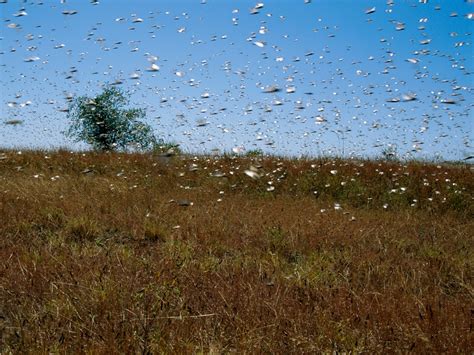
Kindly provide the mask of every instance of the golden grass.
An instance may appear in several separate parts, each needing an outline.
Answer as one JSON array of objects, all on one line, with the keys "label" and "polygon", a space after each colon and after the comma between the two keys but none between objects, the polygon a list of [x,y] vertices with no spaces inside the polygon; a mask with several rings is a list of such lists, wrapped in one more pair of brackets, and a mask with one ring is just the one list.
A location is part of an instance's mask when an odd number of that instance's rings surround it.
[{"label": "golden grass", "polygon": [[[406,164],[335,160],[288,160],[275,158],[181,157],[165,160],[149,155],[52,152],[22,152],[5,151],[0,155],[0,352],[143,353],[300,352],[473,352],[474,311],[473,174],[468,166],[451,166],[414,163]],[[261,178],[253,180],[243,172],[252,166]]]}]

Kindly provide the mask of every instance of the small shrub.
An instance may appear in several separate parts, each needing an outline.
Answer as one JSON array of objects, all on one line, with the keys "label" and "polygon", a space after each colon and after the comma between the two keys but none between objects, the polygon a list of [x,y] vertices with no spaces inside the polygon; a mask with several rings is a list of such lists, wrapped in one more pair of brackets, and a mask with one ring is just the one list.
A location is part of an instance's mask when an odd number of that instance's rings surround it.
[{"label": "small shrub", "polygon": [[263,150],[259,149],[254,149],[246,152],[245,156],[250,157],[259,157],[264,156],[264,154]]},{"label": "small shrub", "polygon": [[178,155],[182,154],[182,151],[178,143],[170,142],[166,142],[161,139],[155,142],[154,142],[152,150],[154,154],[161,154]]},{"label": "small shrub", "polygon": [[398,159],[398,155],[396,146],[392,145],[389,145],[383,149],[381,153],[382,159],[386,161],[397,161]]}]

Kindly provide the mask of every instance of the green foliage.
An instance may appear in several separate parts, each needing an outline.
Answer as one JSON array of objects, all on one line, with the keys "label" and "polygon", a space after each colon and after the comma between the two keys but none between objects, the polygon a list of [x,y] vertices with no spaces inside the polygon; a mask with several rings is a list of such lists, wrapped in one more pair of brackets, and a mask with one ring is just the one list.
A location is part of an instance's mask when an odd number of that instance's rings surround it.
[{"label": "green foliage", "polygon": [[156,141],[150,126],[138,120],[145,118],[145,110],[136,108],[128,109],[124,108],[129,104],[129,99],[121,89],[111,86],[107,86],[102,93],[94,98],[83,96],[76,98],[72,103],[69,109],[68,117],[71,121],[71,125],[66,135],[73,138],[77,141],[83,141],[93,146],[94,149],[102,151],[121,150],[125,150],[132,145],[140,149],[148,149],[152,148]]},{"label": "green foliage", "polygon": [[152,151],[155,153],[160,154],[167,154],[178,155],[182,154],[182,151],[178,143],[171,142],[167,142],[161,139],[158,140],[153,143]]},{"label": "green foliage", "polygon": [[263,150],[256,148],[258,149],[253,149],[246,152],[245,156],[250,157],[259,157],[264,156],[264,154]]}]

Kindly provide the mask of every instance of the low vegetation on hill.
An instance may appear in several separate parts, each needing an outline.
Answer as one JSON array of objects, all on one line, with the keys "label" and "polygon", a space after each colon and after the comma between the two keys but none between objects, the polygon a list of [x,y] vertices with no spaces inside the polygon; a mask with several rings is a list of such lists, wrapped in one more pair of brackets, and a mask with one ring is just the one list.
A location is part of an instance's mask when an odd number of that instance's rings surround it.
[{"label": "low vegetation on hill", "polygon": [[472,166],[331,159],[290,159],[260,156],[203,156],[80,152],[0,151],[0,352],[182,353],[187,352],[356,352],[408,351],[421,352],[469,352],[473,350],[474,184]]}]

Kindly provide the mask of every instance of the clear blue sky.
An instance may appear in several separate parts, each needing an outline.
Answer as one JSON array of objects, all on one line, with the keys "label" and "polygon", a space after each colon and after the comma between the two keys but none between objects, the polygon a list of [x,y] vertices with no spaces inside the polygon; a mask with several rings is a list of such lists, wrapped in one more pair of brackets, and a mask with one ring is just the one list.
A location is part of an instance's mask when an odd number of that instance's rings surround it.
[{"label": "clear blue sky", "polygon": [[[147,121],[155,130],[157,136],[180,143],[183,149],[191,152],[228,151],[239,145],[248,150],[259,148],[275,154],[306,155],[337,154],[365,156],[378,154],[391,143],[401,155],[458,159],[472,154],[473,123],[472,118],[473,49],[472,38],[474,4],[461,0],[419,2],[404,0],[313,0],[307,4],[304,0],[233,1],[221,0],[129,1],[125,0],[75,1],[45,0],[9,1],[0,4],[1,23],[0,42],[0,147],[85,147],[68,140],[62,133],[68,125],[67,114],[60,111],[67,106],[66,95],[96,95],[105,83],[122,80],[121,87],[131,92],[132,106],[147,108]],[[148,71],[151,56],[155,56],[159,71]],[[263,88],[274,85],[282,90],[276,93],[265,93]],[[16,119],[22,120],[23,124],[13,125],[4,123]],[[455,104],[446,104],[444,100],[454,100]],[[138,79],[129,78],[136,72]],[[415,96],[417,100],[403,100]],[[398,98],[401,102],[387,102]]]}]

